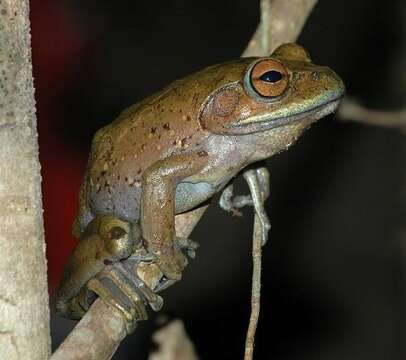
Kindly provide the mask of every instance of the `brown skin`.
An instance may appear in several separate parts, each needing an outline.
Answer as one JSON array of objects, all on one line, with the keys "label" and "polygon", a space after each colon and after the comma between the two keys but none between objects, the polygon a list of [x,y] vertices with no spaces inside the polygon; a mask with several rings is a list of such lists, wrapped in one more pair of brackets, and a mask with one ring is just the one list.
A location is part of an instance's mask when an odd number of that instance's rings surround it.
[{"label": "brown skin", "polygon": [[[94,139],[85,178],[81,188],[80,209],[73,231],[78,238],[83,238],[87,226],[94,218],[104,215],[112,215],[133,224],[140,223],[142,231],[142,236],[146,249],[157,257],[157,262],[163,273],[168,279],[179,280],[187,260],[175,244],[174,215],[193,209],[223,189],[229,181],[248,165],[271,156],[288,148],[311,123],[333,111],[337,106],[344,92],[344,84],[330,68],[313,65],[305,49],[292,43],[280,46],[269,58],[246,58],[210,67],[175,82],[156,94],[126,110],[112,123],[97,132]],[[83,275],[83,279],[75,279],[82,285],[90,277]],[[82,276],[76,272],[75,278]]]}]

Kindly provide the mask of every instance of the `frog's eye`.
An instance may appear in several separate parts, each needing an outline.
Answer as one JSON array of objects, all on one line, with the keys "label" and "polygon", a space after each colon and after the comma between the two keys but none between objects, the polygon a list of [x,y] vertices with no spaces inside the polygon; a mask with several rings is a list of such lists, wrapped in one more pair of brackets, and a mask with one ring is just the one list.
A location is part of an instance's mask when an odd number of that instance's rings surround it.
[{"label": "frog's eye", "polygon": [[254,91],[263,97],[267,98],[271,98],[278,97],[283,94],[286,89],[287,89],[289,80],[287,71],[284,65],[278,61],[270,59],[266,59],[260,61],[254,65],[251,71],[250,80],[251,85]]},{"label": "frog's eye", "polygon": [[110,231],[110,238],[116,240],[124,237],[128,233],[123,228],[118,226],[114,226]]},{"label": "frog's eye", "polygon": [[260,76],[259,80],[264,81],[270,83],[275,83],[279,81],[283,78],[283,75],[279,72],[274,70],[270,70],[272,71],[269,71]]}]

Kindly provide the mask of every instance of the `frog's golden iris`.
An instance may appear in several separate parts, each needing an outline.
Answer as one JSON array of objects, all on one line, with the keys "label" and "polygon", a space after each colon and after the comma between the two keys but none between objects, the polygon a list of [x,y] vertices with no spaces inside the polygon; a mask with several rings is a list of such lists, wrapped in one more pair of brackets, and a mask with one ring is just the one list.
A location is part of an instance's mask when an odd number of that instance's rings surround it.
[{"label": "frog's golden iris", "polygon": [[255,92],[264,97],[269,98],[275,98],[281,96],[285,91],[288,87],[289,82],[289,78],[287,70],[285,66],[280,62],[276,60],[272,59],[265,59],[256,63],[253,67],[251,71],[251,85]]}]

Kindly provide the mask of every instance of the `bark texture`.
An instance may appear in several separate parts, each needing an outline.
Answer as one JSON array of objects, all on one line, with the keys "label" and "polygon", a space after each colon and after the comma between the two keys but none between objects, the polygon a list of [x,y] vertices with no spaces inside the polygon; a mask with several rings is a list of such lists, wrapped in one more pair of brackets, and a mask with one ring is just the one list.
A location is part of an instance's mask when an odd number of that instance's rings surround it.
[{"label": "bark texture", "polygon": [[9,360],[32,359],[48,359],[50,352],[49,315],[45,252],[43,233],[40,168],[38,154],[34,93],[32,74],[30,42],[29,9],[28,0],[0,0],[0,253],[2,261],[0,263],[0,358]]},{"label": "bark texture", "polygon": [[[318,0],[273,0],[269,9],[271,12],[269,19],[265,16],[262,16],[261,21],[256,31],[242,55],[243,57],[256,56],[267,56],[277,47],[285,43],[296,41],[307,19]],[[269,39],[270,44],[264,47],[264,37]],[[262,34],[263,30],[268,28],[269,34]],[[269,27],[266,22],[269,21]],[[263,26],[264,21],[266,26]]]}]

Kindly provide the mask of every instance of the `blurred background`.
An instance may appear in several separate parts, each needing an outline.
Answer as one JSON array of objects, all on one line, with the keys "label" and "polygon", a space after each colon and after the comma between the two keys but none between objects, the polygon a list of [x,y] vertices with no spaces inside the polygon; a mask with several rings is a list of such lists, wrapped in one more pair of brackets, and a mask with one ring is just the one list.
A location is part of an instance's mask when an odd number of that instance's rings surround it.
[{"label": "blurred background", "polygon": [[[405,138],[399,131],[342,122],[330,115],[307,131],[294,147],[266,162],[271,171],[272,185],[268,209],[272,224],[269,243],[263,250],[263,284],[262,309],[256,340],[255,359],[329,359],[401,359],[406,355],[405,332],[406,233],[401,232],[405,225]],[[78,204],[78,193],[93,133],[116,117],[120,111],[178,78],[208,65],[239,57],[256,27],[259,19],[258,4],[250,0],[161,1],[99,0],[31,0],[31,11],[33,55],[43,187],[48,264],[49,288],[52,299],[65,262],[75,243],[70,230]],[[163,293],[167,319],[181,317],[201,359],[242,359],[250,307],[252,210],[246,210],[243,218],[232,217],[218,208],[215,200],[192,235],[201,245],[197,257],[186,269],[183,280]],[[299,41],[309,50],[315,63],[331,66],[345,81],[348,92],[370,107],[382,109],[399,109],[405,107],[406,91],[406,4],[404,0],[381,1],[375,0],[321,0],[310,17]],[[146,359],[152,347],[151,334],[158,326],[157,316],[152,314],[151,320],[142,324],[120,346],[114,359]],[[52,335],[54,349],[69,334],[75,323],[52,315]],[[248,191],[241,182],[240,192]]]}]

